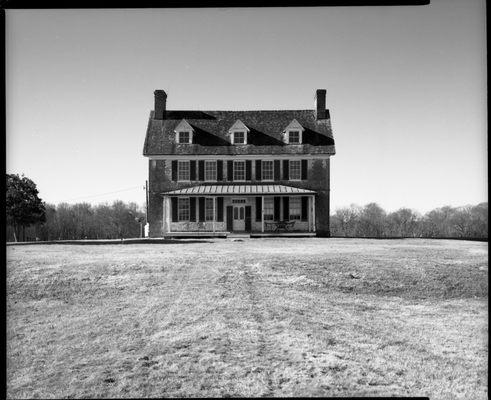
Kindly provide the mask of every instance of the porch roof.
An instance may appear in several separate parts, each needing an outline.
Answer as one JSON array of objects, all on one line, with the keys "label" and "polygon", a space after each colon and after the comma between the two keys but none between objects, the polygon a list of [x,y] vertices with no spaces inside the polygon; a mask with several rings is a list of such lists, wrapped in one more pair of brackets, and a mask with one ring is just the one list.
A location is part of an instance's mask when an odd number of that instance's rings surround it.
[{"label": "porch roof", "polygon": [[269,185],[265,184],[259,185],[245,185],[224,184],[220,185],[202,185],[185,188],[162,193],[163,195],[182,196],[195,196],[208,195],[214,196],[256,195],[308,195],[312,195],[316,193],[315,191],[290,186],[273,184]]}]

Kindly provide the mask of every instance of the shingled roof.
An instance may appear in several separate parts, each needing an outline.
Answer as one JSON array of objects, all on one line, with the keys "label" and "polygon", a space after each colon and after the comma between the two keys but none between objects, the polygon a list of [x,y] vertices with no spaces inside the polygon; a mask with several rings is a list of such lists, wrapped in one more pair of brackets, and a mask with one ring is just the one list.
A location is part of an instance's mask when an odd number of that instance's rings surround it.
[{"label": "shingled roof", "polygon": [[[257,111],[171,111],[167,110],[163,120],[154,118],[155,113],[151,110],[143,151],[144,156],[161,155],[204,155],[208,154],[221,155],[264,154],[335,154],[335,149],[328,110],[326,119],[316,120],[315,110],[279,110]],[[282,133],[285,129],[295,119],[306,129],[303,133],[303,145],[290,145],[282,142]],[[250,129],[247,145],[232,145],[228,139],[228,131],[238,119]],[[194,144],[177,144],[175,138],[175,128],[184,118],[194,129]]]}]

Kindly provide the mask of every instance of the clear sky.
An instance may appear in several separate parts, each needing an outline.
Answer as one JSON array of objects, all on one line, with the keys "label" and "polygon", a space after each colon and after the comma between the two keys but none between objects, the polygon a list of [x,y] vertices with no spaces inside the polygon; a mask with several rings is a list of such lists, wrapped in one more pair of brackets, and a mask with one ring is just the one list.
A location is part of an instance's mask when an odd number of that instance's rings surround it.
[{"label": "clear sky", "polygon": [[7,173],[23,173],[37,183],[41,198],[50,203],[87,201],[94,204],[119,199],[144,205],[148,163],[142,152],[149,111],[153,108],[153,90],[164,89],[168,94],[168,109],[313,109],[315,88],[326,88],[337,153],[331,160],[331,208],[376,202],[389,211],[405,206],[424,212],[443,205],[465,205],[487,201],[487,149],[485,7],[483,0],[433,0],[429,6],[395,7],[354,7],[203,9],[69,10],[6,10]]}]

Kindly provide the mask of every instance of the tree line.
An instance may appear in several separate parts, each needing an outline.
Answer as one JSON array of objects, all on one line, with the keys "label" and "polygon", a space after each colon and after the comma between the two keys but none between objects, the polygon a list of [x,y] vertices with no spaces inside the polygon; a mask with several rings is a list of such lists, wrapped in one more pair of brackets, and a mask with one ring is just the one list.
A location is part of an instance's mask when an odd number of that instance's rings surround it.
[{"label": "tree line", "polygon": [[488,202],[460,207],[446,206],[434,209],[423,215],[409,208],[402,208],[396,211],[388,213],[376,203],[371,203],[361,207],[354,204],[348,207],[337,209],[331,217],[330,223],[332,236],[351,237],[374,237],[378,238],[393,237],[453,238],[488,239]]}]

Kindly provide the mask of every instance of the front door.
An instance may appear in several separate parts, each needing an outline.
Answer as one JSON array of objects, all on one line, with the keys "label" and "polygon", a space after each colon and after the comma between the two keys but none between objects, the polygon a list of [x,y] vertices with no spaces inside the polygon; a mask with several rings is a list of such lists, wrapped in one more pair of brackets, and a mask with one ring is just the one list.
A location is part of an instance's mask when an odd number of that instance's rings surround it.
[{"label": "front door", "polygon": [[245,229],[245,206],[243,205],[234,205],[233,208],[233,231],[244,231]]}]

